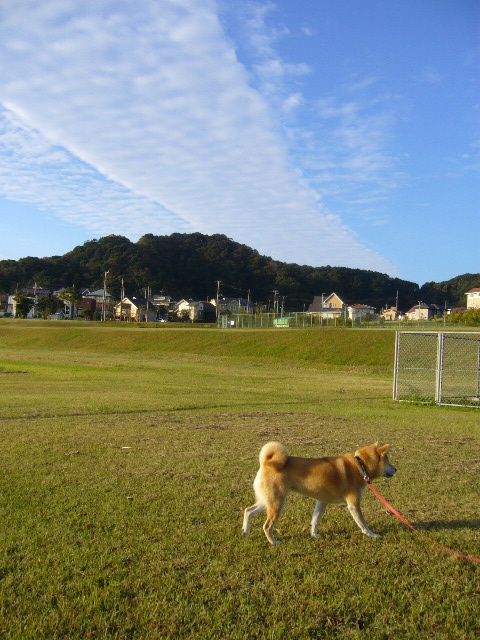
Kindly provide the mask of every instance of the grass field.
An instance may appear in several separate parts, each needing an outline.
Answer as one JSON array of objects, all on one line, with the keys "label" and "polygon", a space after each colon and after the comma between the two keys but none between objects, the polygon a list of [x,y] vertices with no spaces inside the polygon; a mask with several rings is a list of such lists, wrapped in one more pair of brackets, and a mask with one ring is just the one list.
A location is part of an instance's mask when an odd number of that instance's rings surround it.
[{"label": "grass field", "polygon": [[253,522],[249,538],[240,537],[243,508],[253,502],[252,486],[261,445],[271,439],[281,440],[294,455],[337,455],[378,439],[390,442],[397,475],[391,480],[377,480],[376,486],[394,506],[434,540],[467,553],[480,555],[479,479],[480,465],[480,410],[399,404],[390,401],[394,333],[387,331],[300,330],[229,331],[164,328],[160,331],[62,323],[0,322],[1,443],[0,490],[0,638],[369,638],[477,638],[480,634],[480,567],[448,557],[401,527],[369,494],[363,508],[370,527],[384,535],[377,542],[362,535],[344,507],[329,506],[320,526],[321,540],[312,540],[308,533],[313,501],[293,495],[278,525],[279,548],[269,547],[261,530],[262,519]]}]

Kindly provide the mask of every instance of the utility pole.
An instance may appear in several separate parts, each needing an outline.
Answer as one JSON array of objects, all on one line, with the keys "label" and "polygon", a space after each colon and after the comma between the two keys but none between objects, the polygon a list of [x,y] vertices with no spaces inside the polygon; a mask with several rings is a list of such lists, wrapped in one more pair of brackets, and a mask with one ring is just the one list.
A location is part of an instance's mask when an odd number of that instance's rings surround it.
[{"label": "utility pole", "polygon": [[278,297],[279,291],[277,290],[273,290],[274,297],[273,302],[273,310],[275,315],[278,315]]},{"label": "utility pole", "polygon": [[221,281],[219,280],[217,280],[216,302],[216,318],[218,322],[219,309],[218,311],[219,300],[220,288]]},{"label": "utility pole", "polygon": [[121,288],[120,313],[120,321],[123,321],[123,300],[125,296],[124,285],[124,280],[122,275],[121,280]]},{"label": "utility pole", "polygon": [[146,316],[145,321],[148,322],[149,306],[150,288],[147,284],[146,290],[145,288],[146,307]]},{"label": "utility pole", "polygon": [[286,297],[287,296],[282,296],[281,311],[281,317],[283,317],[284,309],[284,301]]},{"label": "utility pole", "polygon": [[33,308],[33,317],[35,320],[36,314],[37,296],[37,284],[35,281],[34,286],[34,294],[33,303],[34,301]]},{"label": "utility pole", "polygon": [[322,327],[323,325],[323,315],[324,297],[324,293],[322,293],[321,296],[321,302],[320,319],[320,323]]},{"label": "utility pole", "polygon": [[247,302],[247,313],[250,313],[250,289],[248,289]]},{"label": "utility pole", "polygon": [[103,304],[102,317],[102,321],[105,322],[106,320],[106,284],[107,276],[109,272],[109,270],[108,270],[104,272],[103,293]]}]

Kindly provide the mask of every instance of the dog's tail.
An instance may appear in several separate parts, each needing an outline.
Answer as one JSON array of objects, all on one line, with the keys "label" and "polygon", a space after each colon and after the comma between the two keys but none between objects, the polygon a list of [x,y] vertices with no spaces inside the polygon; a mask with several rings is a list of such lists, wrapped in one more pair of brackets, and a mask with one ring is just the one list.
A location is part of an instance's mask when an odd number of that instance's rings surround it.
[{"label": "dog's tail", "polygon": [[265,444],[260,451],[259,458],[260,466],[271,464],[279,468],[283,468],[287,460],[288,456],[285,448],[281,443],[272,441]]}]

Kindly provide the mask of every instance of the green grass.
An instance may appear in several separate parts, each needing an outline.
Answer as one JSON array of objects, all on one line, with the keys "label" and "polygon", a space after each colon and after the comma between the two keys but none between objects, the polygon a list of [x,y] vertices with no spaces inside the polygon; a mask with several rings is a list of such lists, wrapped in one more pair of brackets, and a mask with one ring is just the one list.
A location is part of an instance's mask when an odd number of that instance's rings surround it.
[{"label": "green grass", "polygon": [[243,508],[254,501],[251,487],[261,444],[279,438],[293,454],[334,456],[376,439],[391,442],[393,462],[400,470],[393,480],[378,480],[376,486],[391,503],[439,543],[480,556],[480,521],[478,516],[480,412],[469,409],[396,404],[391,401],[392,332],[331,331],[262,331],[140,330],[27,323],[0,323],[0,424],[2,448],[0,480],[0,638],[476,638],[479,634],[479,567],[449,557],[405,530],[367,494],[363,506],[369,525],[384,536],[376,542],[363,537],[344,507],[329,507],[320,526],[321,540],[313,541],[307,533],[314,501],[292,495],[278,526],[279,548],[270,548],[261,531],[262,519],[253,520],[250,538],[240,537]]}]

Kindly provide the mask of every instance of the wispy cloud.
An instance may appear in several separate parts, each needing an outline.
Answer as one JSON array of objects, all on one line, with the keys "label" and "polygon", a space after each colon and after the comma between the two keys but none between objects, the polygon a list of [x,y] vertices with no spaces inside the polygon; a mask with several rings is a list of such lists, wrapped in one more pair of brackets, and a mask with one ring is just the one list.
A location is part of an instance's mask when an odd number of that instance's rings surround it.
[{"label": "wispy cloud", "polygon": [[166,233],[189,229],[189,224],[157,203],[134,193],[121,185],[105,178],[91,166],[79,160],[65,149],[51,144],[37,131],[28,127],[11,112],[0,107],[0,193],[10,200],[30,203],[47,212],[56,214],[60,218],[99,234],[121,228],[124,234],[138,236],[138,220],[141,219],[149,231]]},{"label": "wispy cloud", "polygon": [[385,207],[380,205],[388,199],[404,177],[400,167],[400,158],[390,150],[390,140],[396,123],[395,96],[370,93],[365,94],[363,90],[372,88],[373,79],[366,79],[362,82],[358,81],[353,89],[320,99],[314,105],[310,135],[296,140],[311,186],[318,189],[325,199],[341,206],[342,210],[377,223],[383,219]]},{"label": "wispy cloud", "polygon": [[[276,26],[274,20],[276,7],[268,1],[248,3],[249,18],[245,22],[249,29],[249,42],[255,50],[256,62],[252,65],[257,75],[259,89],[268,100],[271,108],[279,112],[288,142],[289,158],[306,185],[323,205],[375,225],[386,222],[386,203],[403,178],[398,157],[390,151],[390,143],[396,122],[399,97],[382,92],[382,78],[371,74],[354,76],[349,83],[339,82],[334,93],[306,98],[302,92],[302,81],[313,70],[307,65],[297,65],[283,61],[277,50],[280,43],[291,35],[286,29]],[[304,36],[310,36],[312,32],[308,29]]]},{"label": "wispy cloud", "polygon": [[[287,140],[279,132],[267,99],[251,85],[249,76],[224,32],[213,0],[145,0],[138,6],[126,0],[104,0],[96,4],[71,0],[47,0],[37,3],[4,0],[0,28],[0,64],[3,70],[0,91],[5,166],[0,175],[0,191],[9,198],[33,202],[98,232],[116,232],[136,236],[152,231],[158,233],[189,229],[223,233],[283,259],[314,264],[340,264],[394,271],[394,267],[380,255],[362,245],[340,219],[320,207],[315,193],[292,166]],[[285,75],[298,77],[310,71],[304,64],[286,64],[270,52],[268,37],[261,44],[261,31],[258,27],[258,43],[265,51],[256,73],[278,83]],[[283,98],[284,111],[292,110],[302,101],[301,94],[289,90]],[[344,144],[356,144],[346,122],[342,133]]]}]

